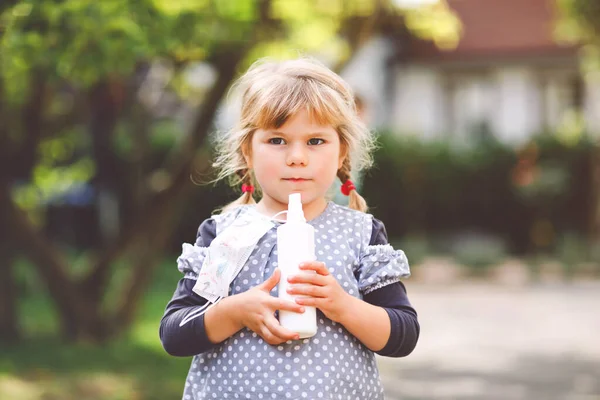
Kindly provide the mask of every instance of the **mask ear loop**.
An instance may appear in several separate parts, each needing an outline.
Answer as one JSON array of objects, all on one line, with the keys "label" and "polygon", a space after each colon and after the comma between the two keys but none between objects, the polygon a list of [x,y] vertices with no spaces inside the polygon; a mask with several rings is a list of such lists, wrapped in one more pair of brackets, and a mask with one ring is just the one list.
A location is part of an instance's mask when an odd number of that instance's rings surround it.
[{"label": "mask ear loop", "polygon": [[287,210],[283,210],[283,211],[277,213],[270,218],[272,220],[278,222],[283,223],[287,222],[285,220],[277,219],[276,217],[284,213],[288,214],[286,213],[288,212]]},{"label": "mask ear loop", "polygon": [[215,301],[214,303],[208,302],[204,305],[188,314],[181,322],[179,325],[179,328],[183,326],[192,320],[193,320],[201,316],[207,312],[210,308],[218,303],[222,298],[223,297],[218,297]]}]

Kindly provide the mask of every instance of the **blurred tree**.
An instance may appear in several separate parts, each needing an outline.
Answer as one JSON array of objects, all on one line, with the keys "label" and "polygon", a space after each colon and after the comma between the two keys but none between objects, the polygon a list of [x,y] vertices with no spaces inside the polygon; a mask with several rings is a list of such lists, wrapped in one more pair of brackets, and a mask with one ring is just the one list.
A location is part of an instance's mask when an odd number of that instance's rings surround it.
[{"label": "blurred tree", "polygon": [[[600,72],[600,0],[556,0],[560,18],[557,24],[557,37],[561,40],[579,45],[582,57],[584,73],[599,76]],[[590,218],[589,238],[592,243],[591,248],[600,243],[600,142],[595,140],[595,150],[591,156],[591,164],[592,210]]]},{"label": "blurred tree", "polygon": [[[590,53],[595,53],[596,57],[600,55],[597,48],[600,44],[600,1],[596,0],[556,0],[559,14],[559,18],[556,31],[557,35],[560,40],[580,45],[587,46]],[[596,46],[596,51],[591,48]]]},{"label": "blurred tree", "polygon": [[[369,37],[377,32],[380,18],[392,19],[401,27],[407,20],[416,34],[433,39],[445,46],[456,40],[458,21],[443,2],[409,10],[399,10],[391,0],[196,0],[69,0],[21,0],[3,2],[0,9],[0,120],[0,212],[4,236],[10,236],[11,245],[0,250],[1,278],[7,287],[11,281],[10,268],[13,249],[19,248],[34,264],[56,306],[65,337],[71,340],[103,341],[121,333],[131,325],[141,297],[171,233],[187,191],[191,188],[190,170],[207,170],[209,158],[203,147],[217,108],[237,72],[260,56],[292,57],[298,51],[333,55],[334,64],[340,65]],[[108,213],[100,215],[105,234],[86,270],[74,272],[62,250],[42,233],[47,204],[91,183],[100,204],[117,204],[120,213],[115,226]],[[166,151],[155,152],[156,142],[160,140],[159,115],[187,108],[197,108],[185,133],[172,122]],[[7,338],[17,335],[14,290],[2,290],[0,324]],[[206,67],[194,76],[206,81],[198,88],[188,82],[191,69]],[[126,260],[131,267],[122,272],[116,267],[119,260]],[[169,98],[176,106],[169,108]]]}]

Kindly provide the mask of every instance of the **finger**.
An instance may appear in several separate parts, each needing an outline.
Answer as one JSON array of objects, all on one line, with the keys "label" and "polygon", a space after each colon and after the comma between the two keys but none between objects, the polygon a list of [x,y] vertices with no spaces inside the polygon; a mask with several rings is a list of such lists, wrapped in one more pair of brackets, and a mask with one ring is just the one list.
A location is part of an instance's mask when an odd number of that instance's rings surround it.
[{"label": "finger", "polygon": [[328,284],[327,279],[322,275],[318,274],[312,273],[302,273],[291,276],[288,278],[288,282],[293,283],[302,283],[314,285],[319,286],[324,286]]},{"label": "finger", "polygon": [[266,318],[264,322],[265,325],[271,333],[275,337],[284,341],[293,340],[297,340],[299,337],[297,333],[283,327],[279,322],[274,316],[269,316],[271,317]]},{"label": "finger", "polygon": [[299,297],[294,300],[298,303],[303,306],[309,307],[313,307],[317,308],[322,309],[324,298],[318,297]]},{"label": "finger", "polygon": [[276,310],[281,310],[294,312],[298,313],[302,313],[305,311],[303,307],[297,304],[296,302],[292,301],[285,300],[274,297],[272,297],[272,304],[271,302],[272,307]]},{"label": "finger", "polygon": [[270,330],[267,326],[263,324],[260,329],[258,333],[265,341],[266,342],[271,345],[277,345],[282,343],[288,340],[286,340],[277,336],[277,335],[270,331]]},{"label": "finger", "polygon": [[318,286],[307,284],[297,284],[289,287],[287,291],[289,294],[305,296],[318,297],[326,297],[326,292],[322,286]]},{"label": "finger", "polygon": [[260,289],[269,292],[275,288],[275,287],[278,283],[280,279],[281,272],[280,272],[279,268],[277,268],[270,277],[261,284],[259,286]]},{"label": "finger", "polygon": [[317,261],[307,261],[309,262],[304,262],[299,265],[299,269],[308,271],[311,270],[317,272],[319,275],[326,276],[330,274],[328,269],[325,264],[325,263]]},{"label": "finger", "polygon": [[282,339],[278,338],[272,333],[270,331],[264,324],[258,333],[262,338],[263,338],[265,342],[271,345],[277,345],[283,343]]}]

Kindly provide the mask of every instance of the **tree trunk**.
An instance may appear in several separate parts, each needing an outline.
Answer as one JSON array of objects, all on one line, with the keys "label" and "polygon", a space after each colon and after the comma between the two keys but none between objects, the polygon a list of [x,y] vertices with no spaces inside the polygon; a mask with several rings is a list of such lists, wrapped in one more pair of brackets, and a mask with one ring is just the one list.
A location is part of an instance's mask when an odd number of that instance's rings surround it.
[{"label": "tree trunk", "polygon": [[214,85],[209,93],[183,146],[179,157],[180,161],[173,172],[171,185],[163,191],[157,194],[139,214],[138,218],[123,231],[112,247],[103,252],[101,257],[91,272],[81,283],[82,292],[86,293],[94,287],[98,294],[105,292],[112,263],[126,254],[130,249],[150,235],[154,237],[145,248],[153,250],[144,252],[145,257],[135,259],[139,262],[134,262],[129,280],[125,285],[126,290],[120,295],[119,306],[112,317],[111,330],[123,331],[129,327],[136,313],[143,292],[149,282],[146,277],[150,276],[156,265],[156,258],[161,254],[173,228],[172,222],[179,208],[174,205],[181,202],[187,188],[191,186],[189,175],[194,165],[197,153],[209,131],[218,106],[234,76],[238,64],[247,52],[242,49],[222,57],[216,66],[220,73]]},{"label": "tree trunk", "polygon": [[[141,221],[135,226],[139,232],[130,236],[131,244],[139,243],[146,238],[143,256],[137,259],[132,268],[129,280],[124,287],[120,297],[120,301],[111,324],[115,329],[115,335],[127,329],[133,321],[145,289],[150,282],[149,278],[158,264],[158,257],[162,253],[173,228],[173,224],[179,208],[177,204],[181,203],[186,193],[191,187],[189,176],[190,171],[194,165],[198,169],[203,170],[209,167],[208,160],[204,159],[201,165],[194,161],[198,151],[207,135],[220,102],[235,74],[236,67],[246,54],[244,48],[237,53],[223,58],[217,66],[220,73],[203,106],[183,147],[183,155],[169,187],[157,195],[153,202],[143,215]],[[151,222],[147,226],[142,222]]]},{"label": "tree trunk", "polygon": [[600,246],[600,143],[596,142],[593,146],[590,159],[591,177],[591,214],[589,230],[589,242],[592,248],[595,246]]},{"label": "tree trunk", "polygon": [[141,240],[135,248],[140,249],[135,253],[140,255],[133,264],[129,279],[122,289],[120,300],[120,304],[116,307],[112,324],[114,329],[113,334],[118,335],[127,330],[133,322],[142,299],[145,290],[150,283],[153,273],[160,262],[160,257],[173,229],[174,221],[176,215],[177,203],[175,203],[160,216],[160,222],[156,230],[152,232]]},{"label": "tree trunk", "polygon": [[9,240],[6,219],[3,214],[5,208],[0,206],[0,289],[0,342],[14,343],[20,339],[20,332],[18,324],[17,311],[18,304],[17,301],[17,292],[16,283],[13,274],[13,262],[14,250],[12,247],[13,243]]},{"label": "tree trunk", "polygon": [[5,245],[0,251],[0,342],[13,343],[18,341],[21,336],[17,316],[17,292],[13,274],[12,255],[10,251]]},{"label": "tree trunk", "polygon": [[[106,81],[101,81],[91,89],[88,96],[90,112],[89,130],[93,145],[93,154],[97,169],[94,181],[97,191],[108,195],[119,192],[122,186],[123,177],[127,172],[124,165],[114,152],[113,135],[118,122],[120,99],[119,91],[115,89],[116,85]],[[104,289],[109,279],[109,268],[104,268],[97,271],[93,281],[83,287],[82,293],[84,293],[92,304],[98,304],[101,300]],[[103,237],[103,243],[118,241],[119,237]]]},{"label": "tree trunk", "polygon": [[41,278],[46,285],[51,298],[56,305],[60,316],[64,335],[69,340],[84,338],[94,340],[97,332],[102,332],[104,325],[93,304],[88,303],[86,297],[80,293],[74,279],[69,278],[68,272],[68,265],[61,254],[54,248],[30,222],[25,212],[12,202],[8,190],[4,187],[0,187],[0,204],[4,205],[3,210],[7,219],[6,228],[18,242],[27,244],[27,250],[25,254],[35,266]]},{"label": "tree trunk", "polygon": [[23,108],[21,116],[22,119],[23,133],[25,140],[21,143],[17,154],[11,154],[12,157],[13,169],[17,169],[21,179],[29,179],[31,172],[36,164],[38,155],[38,145],[42,136],[44,125],[44,115],[46,100],[48,94],[45,75],[38,71],[35,71],[32,77],[32,83],[27,102]]}]

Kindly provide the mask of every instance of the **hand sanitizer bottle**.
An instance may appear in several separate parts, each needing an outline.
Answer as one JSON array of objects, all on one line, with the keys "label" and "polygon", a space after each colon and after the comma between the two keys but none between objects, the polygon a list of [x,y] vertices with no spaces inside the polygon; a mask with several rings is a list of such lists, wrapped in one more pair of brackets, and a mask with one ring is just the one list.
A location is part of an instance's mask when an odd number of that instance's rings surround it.
[{"label": "hand sanitizer bottle", "polygon": [[[315,260],[314,228],[306,222],[302,208],[301,197],[300,193],[289,194],[289,199],[286,223],[282,224],[277,230],[278,266],[282,272],[278,288],[279,297],[286,300],[295,301],[295,297],[287,293],[288,284],[287,277],[300,273],[299,264],[302,262]],[[315,307],[305,307],[305,313],[298,313],[281,310],[279,312],[279,319],[282,326],[298,334],[301,339],[310,337],[315,335],[317,331],[316,311]],[[306,270],[301,273],[308,273]]]}]

